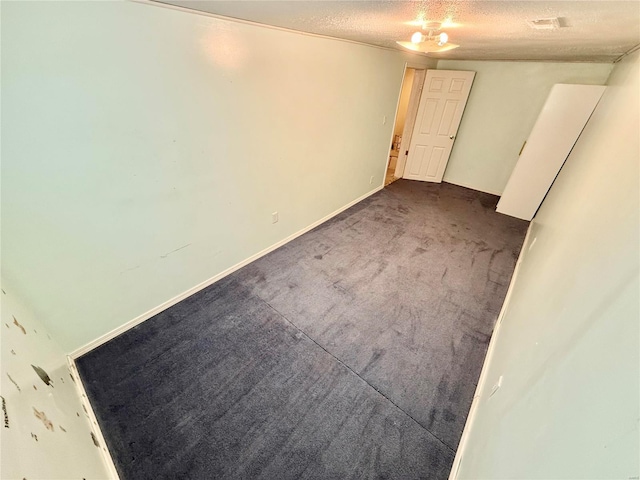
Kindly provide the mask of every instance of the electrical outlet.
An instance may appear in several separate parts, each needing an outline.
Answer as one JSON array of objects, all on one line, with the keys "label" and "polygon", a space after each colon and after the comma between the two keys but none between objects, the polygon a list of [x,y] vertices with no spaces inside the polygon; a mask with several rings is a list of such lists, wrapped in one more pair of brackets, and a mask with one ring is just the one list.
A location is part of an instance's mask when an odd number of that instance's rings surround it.
[{"label": "electrical outlet", "polygon": [[274,224],[278,222],[279,220],[279,216],[277,211],[272,213],[272,223]]},{"label": "electrical outlet", "polygon": [[385,125],[387,120],[387,116],[385,115],[383,115],[382,124]]},{"label": "electrical outlet", "polygon": [[374,176],[371,176],[370,179],[370,184],[373,184],[374,178]]}]

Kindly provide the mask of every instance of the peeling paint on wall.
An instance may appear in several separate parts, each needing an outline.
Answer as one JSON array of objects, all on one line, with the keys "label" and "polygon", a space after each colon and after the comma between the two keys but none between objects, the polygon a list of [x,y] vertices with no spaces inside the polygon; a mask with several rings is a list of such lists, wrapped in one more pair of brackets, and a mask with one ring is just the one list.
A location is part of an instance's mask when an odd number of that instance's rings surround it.
[{"label": "peeling paint on wall", "polygon": [[4,427],[6,428],[10,428],[9,418],[6,405],[6,401],[4,397],[0,397],[2,402],[2,406],[4,421]]},{"label": "peeling paint on wall", "polygon": [[39,411],[34,407],[32,407],[34,412],[34,414],[38,419],[42,421],[43,425],[48,429],[46,430],[55,431],[53,423],[48,419],[44,411]]},{"label": "peeling paint on wall", "polygon": [[32,369],[33,368],[45,385],[49,386],[53,386],[52,383],[51,378],[50,378],[48,373],[44,371],[45,370],[41,368],[34,365],[31,365]]},{"label": "peeling paint on wall", "polygon": [[95,446],[99,448],[100,446],[100,444],[97,438],[93,432],[90,432],[91,437],[93,442]]},{"label": "peeling paint on wall", "polygon": [[[55,340],[51,340],[46,330],[16,298],[11,290],[3,283],[3,295],[0,304],[2,318],[14,320],[5,324],[0,341],[0,376],[9,380],[0,382],[0,395],[4,428],[0,428],[2,447],[0,462],[2,466],[2,478],[112,478],[104,464],[101,449],[96,449],[87,436],[92,428],[89,420],[80,414],[81,402],[75,383],[64,380],[69,373],[66,356]],[[59,378],[56,388],[42,388],[41,381],[48,387],[53,387],[53,378]]]},{"label": "peeling paint on wall", "polygon": [[27,333],[25,328],[19,323],[15,317],[14,315],[13,317],[13,321],[14,325],[18,327],[22,332],[22,333],[26,335]]},{"label": "peeling paint on wall", "polygon": [[21,392],[21,388],[20,387],[12,377],[7,372],[7,376],[9,379],[17,389],[19,391],[17,392]]},{"label": "peeling paint on wall", "polygon": [[32,365],[31,366],[43,382],[48,386],[52,386],[52,381],[46,371],[40,367]]}]

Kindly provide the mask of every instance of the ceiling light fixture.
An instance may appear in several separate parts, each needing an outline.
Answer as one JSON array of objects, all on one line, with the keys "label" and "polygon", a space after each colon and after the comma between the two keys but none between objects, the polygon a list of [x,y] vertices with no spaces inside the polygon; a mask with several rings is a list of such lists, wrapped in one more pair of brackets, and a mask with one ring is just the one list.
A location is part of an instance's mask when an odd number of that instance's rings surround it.
[{"label": "ceiling light fixture", "polygon": [[421,43],[423,40],[424,42],[424,37],[420,31],[416,31],[411,37],[411,42],[414,43]]},{"label": "ceiling light fixture", "polygon": [[398,44],[405,48],[415,51],[426,53],[434,53],[447,51],[458,47],[459,45],[448,43],[449,38],[447,32],[440,32],[442,22],[423,22],[422,26],[422,30],[428,32],[424,35],[422,31],[417,31],[411,35],[411,42],[397,41]]}]

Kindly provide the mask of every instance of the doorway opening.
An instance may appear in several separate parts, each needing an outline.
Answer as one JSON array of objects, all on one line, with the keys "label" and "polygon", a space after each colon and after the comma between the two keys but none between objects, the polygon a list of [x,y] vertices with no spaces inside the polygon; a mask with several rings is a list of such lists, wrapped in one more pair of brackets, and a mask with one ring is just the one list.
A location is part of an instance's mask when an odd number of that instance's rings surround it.
[{"label": "doorway opening", "polygon": [[406,67],[400,94],[393,135],[393,139],[389,155],[389,160],[385,177],[385,186],[386,186],[403,177],[407,156],[409,146],[419,104],[420,96],[424,82],[426,73],[426,69]]}]

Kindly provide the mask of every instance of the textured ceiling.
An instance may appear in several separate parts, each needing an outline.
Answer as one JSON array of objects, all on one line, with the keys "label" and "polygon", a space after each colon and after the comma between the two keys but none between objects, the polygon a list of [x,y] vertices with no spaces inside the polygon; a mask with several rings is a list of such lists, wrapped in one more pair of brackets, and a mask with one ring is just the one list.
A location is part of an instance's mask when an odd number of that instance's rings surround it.
[{"label": "textured ceiling", "polygon": [[[450,42],[460,45],[457,49],[427,56],[438,58],[479,60],[613,61],[640,43],[640,0],[618,1],[392,1],[270,1],[163,0],[164,3],[224,16],[402,50],[395,41],[407,41],[418,28],[410,23],[417,20],[448,21],[454,25],[442,29],[449,34]],[[552,30],[533,30],[526,21],[559,16],[560,29]]]}]

